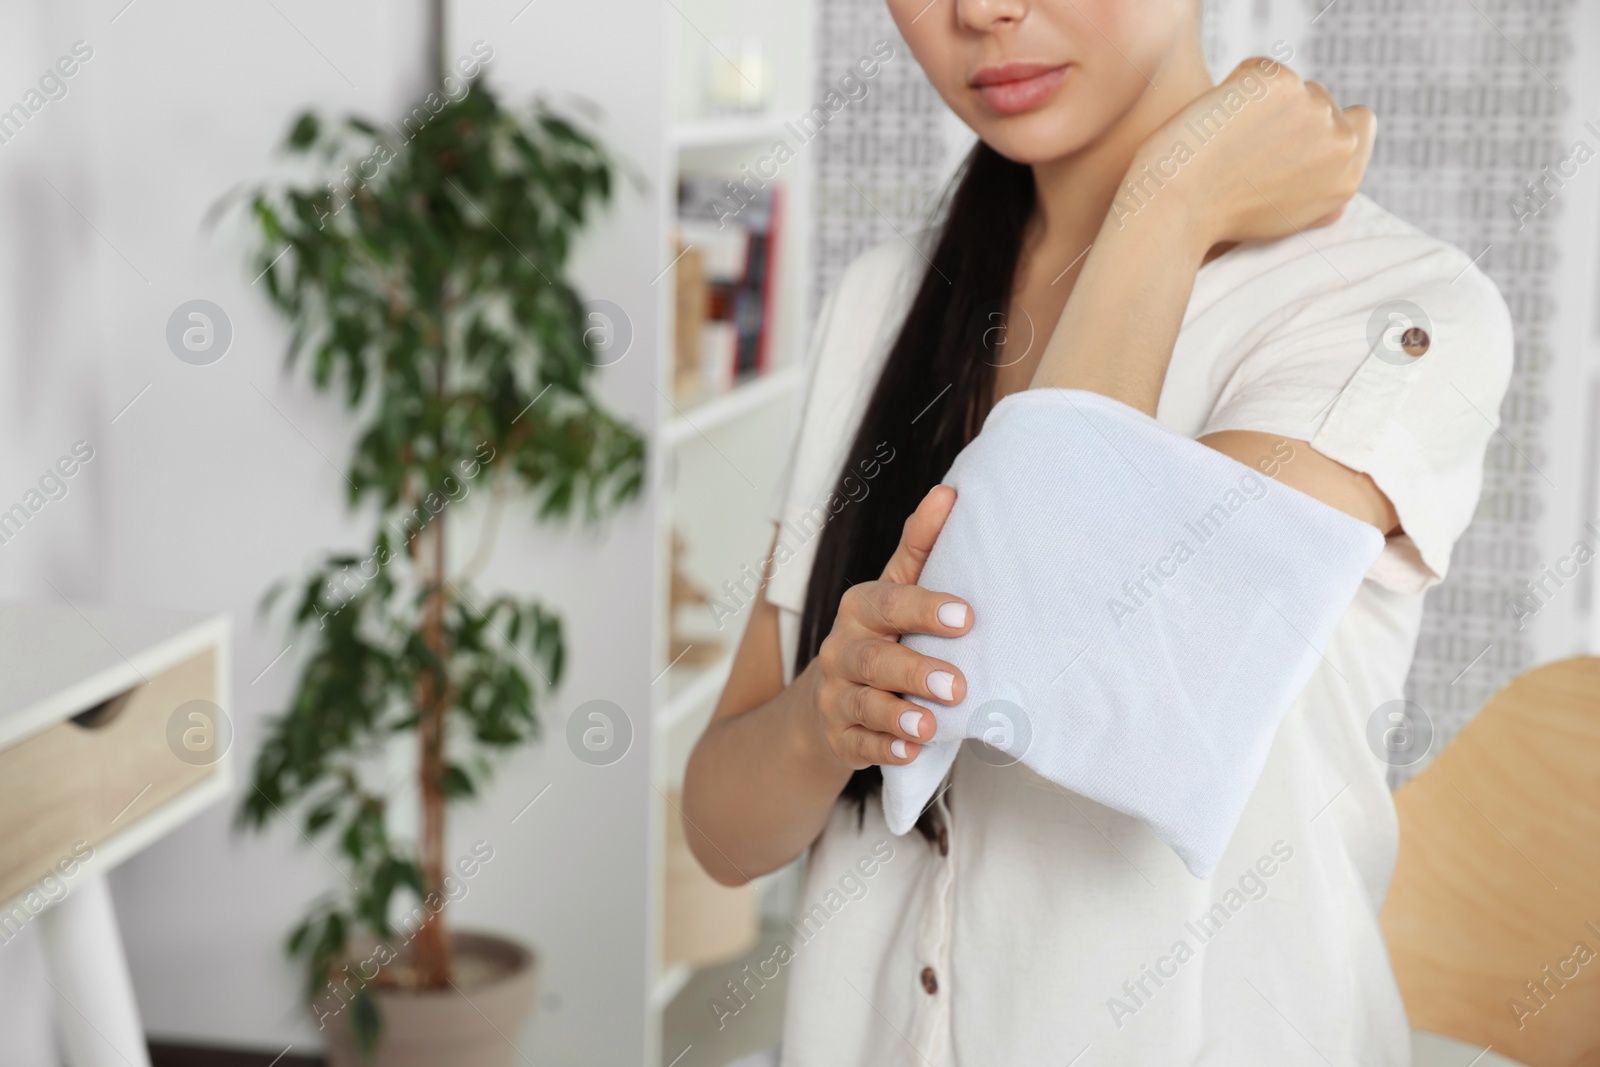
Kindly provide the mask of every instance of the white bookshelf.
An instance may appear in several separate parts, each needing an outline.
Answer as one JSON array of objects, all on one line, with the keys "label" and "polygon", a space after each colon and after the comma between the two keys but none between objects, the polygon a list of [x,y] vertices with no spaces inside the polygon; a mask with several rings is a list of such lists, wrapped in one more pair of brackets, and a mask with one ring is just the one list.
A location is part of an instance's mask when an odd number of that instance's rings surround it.
[{"label": "white bookshelf", "polygon": [[715,148],[731,146],[766,146],[771,140],[785,136],[786,117],[780,114],[722,116],[673,122],[668,127],[668,144],[678,150]]},{"label": "white bookshelf", "polygon": [[652,1010],[658,1013],[664,1010],[676,997],[694,976],[696,970],[687,964],[679,963],[666,968],[653,986],[650,1001]]},{"label": "white bookshelf", "polygon": [[667,447],[676,447],[697,436],[709,435],[726,425],[772,405],[777,400],[790,399],[804,380],[801,364],[794,362],[739,384],[722,394],[683,409],[674,404],[672,417],[666,421],[659,433],[660,443]]},{"label": "white bookshelf", "polygon": [[730,674],[733,654],[729,651],[714,663],[704,667],[668,667],[664,699],[658,699],[653,708],[654,728],[661,733],[670,731],[688,717],[712,704],[720,693]]},{"label": "white bookshelf", "polygon": [[[810,284],[811,148],[802,147],[774,180],[783,190],[769,326],[769,364],[763,373],[716,395],[684,402],[674,395],[675,275],[667,268],[657,284],[660,331],[656,347],[659,414],[651,446],[651,487],[658,515],[654,613],[656,638],[651,693],[651,893],[652,967],[648,979],[649,1041],[646,1063],[684,1067],[719,1063],[719,1051],[698,1044],[691,1050],[663,1045],[662,1022],[675,999],[706,983],[703,969],[663,961],[664,866],[667,793],[681,785],[684,764],[727,680],[746,610],[716,629],[708,610],[700,620],[685,610],[685,629],[717,653],[671,662],[668,620],[672,532],[679,529],[685,541],[684,571],[713,597],[748,564],[754,567],[767,554],[773,530],[768,514],[793,427],[802,382]],[[669,23],[669,74],[662,95],[664,143],[659,202],[658,264],[665,269],[679,252],[673,240],[678,174],[690,171],[736,177],[782,138],[795,145],[784,125],[811,106],[814,8],[810,0],[780,5],[750,5],[734,0],[679,0]],[[707,114],[699,90],[723,40],[758,40],[771,79],[770,102],[759,114]],[[759,880],[755,891],[779,908],[791,890],[792,871]]]}]

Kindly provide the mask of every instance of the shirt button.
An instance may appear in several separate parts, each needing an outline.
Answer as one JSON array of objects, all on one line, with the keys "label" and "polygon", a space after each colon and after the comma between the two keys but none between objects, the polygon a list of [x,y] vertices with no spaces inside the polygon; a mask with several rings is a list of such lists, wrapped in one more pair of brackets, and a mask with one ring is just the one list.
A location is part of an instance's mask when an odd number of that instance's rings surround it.
[{"label": "shirt button", "polygon": [[936,994],[938,989],[938,984],[935,971],[932,967],[924,967],[921,973],[920,978],[922,986],[926,993],[930,995]]},{"label": "shirt button", "polygon": [[1415,358],[1424,355],[1429,349],[1431,342],[1428,332],[1419,327],[1411,327],[1402,334],[1400,340],[1402,350],[1408,355]]},{"label": "shirt button", "polygon": [[940,827],[937,837],[937,844],[941,856],[947,856],[949,851],[949,836],[946,828]]}]

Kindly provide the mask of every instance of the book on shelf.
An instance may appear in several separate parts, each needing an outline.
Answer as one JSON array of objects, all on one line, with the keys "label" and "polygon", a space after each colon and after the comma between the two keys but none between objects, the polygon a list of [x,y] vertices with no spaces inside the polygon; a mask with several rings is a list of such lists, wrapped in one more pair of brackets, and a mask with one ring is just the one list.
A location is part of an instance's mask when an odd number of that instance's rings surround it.
[{"label": "book on shelf", "polygon": [[773,184],[754,191],[719,175],[687,173],[680,177],[675,240],[680,257],[676,273],[674,385],[678,403],[697,403],[767,371],[772,363],[772,326],[783,199],[781,187]]}]

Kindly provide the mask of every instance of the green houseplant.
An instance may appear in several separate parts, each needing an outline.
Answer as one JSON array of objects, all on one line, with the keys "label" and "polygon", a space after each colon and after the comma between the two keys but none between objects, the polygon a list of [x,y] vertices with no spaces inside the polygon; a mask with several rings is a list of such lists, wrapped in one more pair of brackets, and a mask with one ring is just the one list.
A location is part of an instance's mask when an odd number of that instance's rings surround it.
[{"label": "green houseplant", "polygon": [[[559,618],[536,601],[474,594],[468,580],[492,539],[499,507],[479,508],[478,550],[465,567],[453,567],[447,529],[457,530],[464,497],[518,492],[535,500],[540,518],[602,517],[639,492],[645,471],[641,435],[600,406],[589,385],[606,339],[564,273],[572,241],[612,193],[613,165],[596,141],[540,105],[523,114],[503,107],[485,84],[444,74],[437,88],[402,124],[384,128],[356,117],[331,124],[308,112],[294,122],[285,146],[297,166],[332,178],[262,186],[249,199],[259,243],[254,262],[271,302],[293,327],[288,360],[306,362],[315,389],[341,397],[359,431],[345,470],[349,507],[378,517],[369,554],[329,556],[294,588],[291,623],[303,665],[286,712],[271,721],[237,816],[250,829],[290,817],[310,842],[329,842],[348,885],[314,905],[288,938],[288,950],[306,963],[306,998],[365,1054],[391,1057],[381,996],[385,990],[451,991],[457,946],[441,918],[452,879],[485,858],[446,856],[446,805],[475,794],[491,767],[491,756],[537,738],[540,701],[561,678],[565,650]],[[413,736],[421,833],[410,843],[391,833],[391,798],[372,770],[404,735]]]}]

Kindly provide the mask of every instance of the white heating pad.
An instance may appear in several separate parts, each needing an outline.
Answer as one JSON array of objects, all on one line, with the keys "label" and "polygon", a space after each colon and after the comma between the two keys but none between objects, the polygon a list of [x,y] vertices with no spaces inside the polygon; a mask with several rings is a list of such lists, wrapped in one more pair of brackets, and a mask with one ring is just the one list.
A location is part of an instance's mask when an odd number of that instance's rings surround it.
[{"label": "white heating pad", "polygon": [[1144,821],[1201,878],[1217,864],[1257,781],[1280,720],[1297,698],[1385,540],[1379,531],[1102,395],[1078,390],[1032,389],[1003,398],[944,478],[959,498],[922,571],[920,586],[961,596],[973,606],[974,626],[960,638],[907,634],[905,645],[959,666],[968,682],[965,700],[950,707],[911,697],[938,717],[937,734],[909,765],[882,767],[887,825],[896,835],[907,832],[941,785],[964,737],[987,741],[978,754],[992,762],[1019,762],[1067,789]]}]

